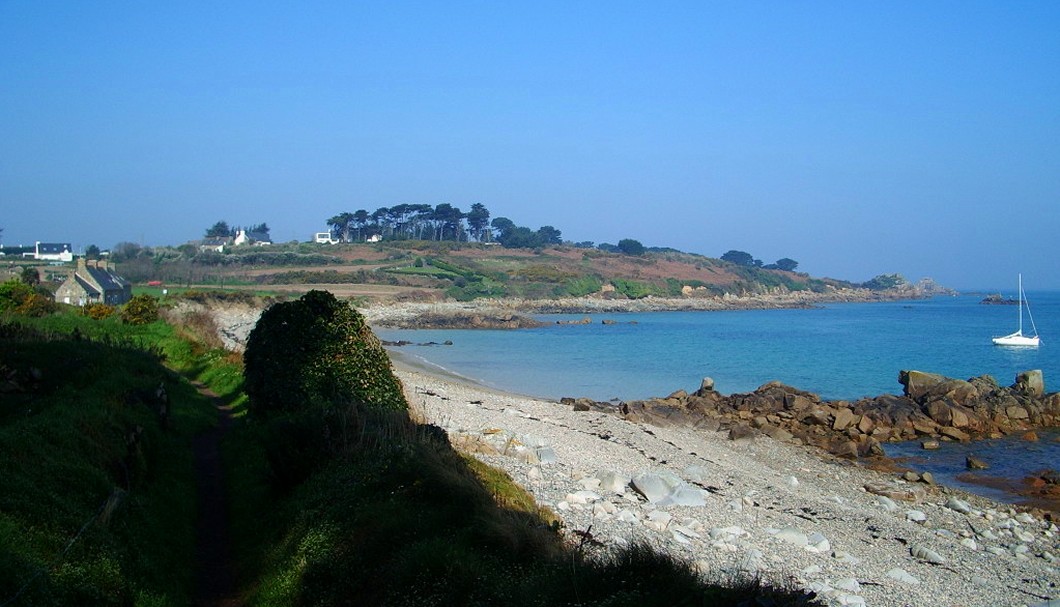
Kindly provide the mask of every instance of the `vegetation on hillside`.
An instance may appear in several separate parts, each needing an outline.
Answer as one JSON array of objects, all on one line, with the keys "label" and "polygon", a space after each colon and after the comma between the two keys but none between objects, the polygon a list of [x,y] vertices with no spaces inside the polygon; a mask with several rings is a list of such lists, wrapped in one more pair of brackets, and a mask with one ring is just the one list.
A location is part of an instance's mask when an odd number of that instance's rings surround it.
[{"label": "vegetation on hillside", "polygon": [[162,321],[133,325],[113,313],[96,320],[64,305],[60,313],[33,317],[9,313],[0,318],[0,518],[0,605],[182,605],[190,603],[194,563],[195,485],[189,443],[192,435],[213,423],[214,413],[208,402],[171,370],[176,369],[223,387],[239,376],[225,370],[226,355],[193,345],[179,336],[176,328]]},{"label": "vegetation on hillside", "polygon": [[[234,532],[236,567],[247,605],[487,605],[643,605],[768,603],[773,605],[808,604],[806,596],[745,581],[707,584],[686,564],[639,545],[617,553],[592,556],[586,544],[565,543],[557,520],[504,474],[452,449],[443,430],[411,420],[401,390],[377,341],[354,310],[325,293],[313,291],[298,300],[272,305],[248,346],[246,367],[218,348],[209,318],[193,312],[178,318],[163,306],[160,320],[139,324],[126,323],[117,309],[96,319],[67,306],[42,318],[5,313],[0,324],[0,480],[0,605],[185,605],[198,593],[194,589],[196,502],[191,437],[215,423],[216,411],[184,378],[206,381],[221,398],[245,411],[225,447]],[[274,363],[285,353],[292,369],[280,374]],[[300,394],[298,399],[274,397],[287,391]],[[244,380],[252,398],[243,397]]]},{"label": "vegetation on hillside", "polygon": [[[319,346],[321,338],[343,344],[346,356],[370,360],[382,349],[372,335],[362,331],[358,313],[324,294],[311,292],[279,313],[263,317],[247,347],[246,386],[256,385],[247,404],[252,414],[263,408],[268,415],[252,415],[237,433],[229,449],[237,479],[240,552],[255,579],[249,605],[509,605],[727,605],[760,599],[774,605],[806,604],[802,595],[763,588],[752,581],[706,584],[688,565],[641,545],[599,558],[590,557],[584,545],[570,546],[561,538],[558,521],[505,475],[455,451],[441,428],[415,423],[403,408],[373,404],[371,395],[381,393],[397,398],[393,373],[372,363],[362,376],[362,395],[318,389],[306,392],[308,399],[275,406],[271,394],[293,384],[295,390],[318,383],[321,363],[334,361],[335,352]],[[287,350],[310,352],[289,361],[291,369],[281,376],[257,368],[256,361],[277,352],[273,339],[282,341]]]}]

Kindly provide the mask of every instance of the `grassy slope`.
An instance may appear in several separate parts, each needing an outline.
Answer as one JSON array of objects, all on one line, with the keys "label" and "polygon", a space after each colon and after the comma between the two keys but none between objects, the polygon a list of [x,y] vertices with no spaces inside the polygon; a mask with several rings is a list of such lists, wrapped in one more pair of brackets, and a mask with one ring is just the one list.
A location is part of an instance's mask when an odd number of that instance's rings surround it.
[{"label": "grassy slope", "polygon": [[[192,592],[195,507],[195,489],[189,440],[192,435],[215,422],[215,411],[191,386],[161,364],[161,358],[191,373],[206,373],[221,389],[233,376],[176,335],[164,322],[133,328],[111,320],[97,322],[73,313],[0,324],[0,369],[8,383],[0,405],[0,605],[18,596],[12,604],[39,605],[103,604],[186,605]],[[162,383],[167,389],[170,413],[164,426],[153,391]]]},{"label": "grassy slope", "polygon": [[[243,419],[225,444],[237,556],[248,604],[257,605],[646,605],[728,605],[759,596],[775,596],[774,605],[804,604],[804,598],[743,582],[705,586],[686,565],[640,547],[599,561],[562,542],[553,518],[505,475],[454,451],[437,428],[413,424],[405,414],[302,416],[274,425]],[[225,400],[243,405],[240,369],[229,356],[182,339],[177,329],[160,322],[136,329],[68,314],[30,322],[31,330],[5,325],[0,334],[0,377],[17,382],[0,403],[0,604],[60,605],[75,604],[185,605],[193,592],[195,492],[189,437],[214,422],[214,412],[192,387],[161,365],[157,353],[183,372],[206,380]],[[160,381],[166,384],[172,408],[169,428],[164,428],[149,393]],[[276,461],[297,472],[278,484]]]},{"label": "grassy slope", "polygon": [[842,281],[812,278],[803,274],[738,266],[715,259],[676,251],[650,252],[638,257],[596,250],[561,246],[536,250],[489,247],[474,243],[398,242],[370,244],[331,245],[273,245],[278,256],[285,247],[329,258],[334,264],[327,266],[299,264],[293,255],[282,265],[269,266],[257,255],[244,257],[237,251],[226,257],[227,264],[199,268],[191,273],[212,284],[383,284],[443,292],[457,298],[505,295],[538,298],[585,295],[585,287],[613,283],[628,287],[627,296],[679,296],[681,286],[704,287],[706,294],[766,292],[774,288],[823,290],[827,284],[850,286]]}]

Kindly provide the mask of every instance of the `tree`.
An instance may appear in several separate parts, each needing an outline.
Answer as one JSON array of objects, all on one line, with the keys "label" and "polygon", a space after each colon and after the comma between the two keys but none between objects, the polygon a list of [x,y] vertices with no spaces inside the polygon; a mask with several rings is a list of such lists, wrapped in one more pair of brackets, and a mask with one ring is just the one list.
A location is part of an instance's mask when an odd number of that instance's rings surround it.
[{"label": "tree", "polygon": [[775,262],[776,268],[785,271],[794,272],[798,265],[798,262],[792,259],[788,258],[781,258]]},{"label": "tree", "polygon": [[623,239],[618,242],[617,246],[619,251],[627,255],[639,256],[645,254],[645,248],[639,241],[632,239]]},{"label": "tree", "polygon": [[488,225],[490,214],[484,205],[475,202],[467,214],[467,222],[472,236],[477,240],[481,240],[484,231]]},{"label": "tree", "polygon": [[906,279],[901,275],[896,273],[894,274],[881,274],[866,282],[860,286],[872,290],[885,290],[901,286],[907,284]]},{"label": "tree", "polygon": [[313,407],[323,409],[352,405],[384,410],[405,410],[407,406],[400,384],[392,372],[389,357],[360,314],[346,303],[339,301],[329,292],[314,290],[294,301],[274,304],[265,311],[249,335],[244,356],[245,389],[252,414],[266,416],[279,413],[294,413]]},{"label": "tree", "polygon": [[148,253],[151,251],[142,247],[138,244],[130,242],[120,242],[113,247],[110,259],[116,263],[131,260],[140,256],[146,252]]},{"label": "tree", "polygon": [[249,233],[263,234],[267,236],[269,235],[270,229],[265,222],[260,224],[254,225],[250,227],[245,230]]},{"label": "tree", "polygon": [[99,247],[94,244],[91,244],[86,247],[84,255],[87,259],[100,259],[101,253]]},{"label": "tree", "polygon": [[358,229],[358,240],[363,240],[364,238],[363,233],[368,224],[369,220],[371,219],[371,215],[364,209],[359,209],[353,213],[353,221]]},{"label": "tree", "polygon": [[721,260],[736,264],[737,265],[751,267],[762,264],[759,261],[756,265],[756,260],[748,253],[736,250],[730,250],[721,256]]},{"label": "tree", "polygon": [[350,242],[350,236],[351,222],[355,220],[355,215],[348,212],[344,212],[334,216],[327,220],[327,224],[331,229],[332,234],[341,237],[342,242]]},{"label": "tree", "polygon": [[25,267],[22,271],[20,277],[22,283],[32,287],[36,286],[40,284],[40,273],[35,267]]},{"label": "tree", "polygon": [[507,233],[515,229],[516,227],[515,223],[511,220],[505,217],[498,217],[493,219],[490,225],[497,233],[494,238],[500,242],[502,237]]},{"label": "tree", "polygon": [[541,241],[542,245],[553,244],[562,244],[562,239],[560,230],[557,229],[552,226],[545,225],[538,229],[537,233]]},{"label": "tree", "polygon": [[235,234],[233,229],[224,221],[219,221],[206,231],[205,236],[207,238],[220,238],[234,236]]}]

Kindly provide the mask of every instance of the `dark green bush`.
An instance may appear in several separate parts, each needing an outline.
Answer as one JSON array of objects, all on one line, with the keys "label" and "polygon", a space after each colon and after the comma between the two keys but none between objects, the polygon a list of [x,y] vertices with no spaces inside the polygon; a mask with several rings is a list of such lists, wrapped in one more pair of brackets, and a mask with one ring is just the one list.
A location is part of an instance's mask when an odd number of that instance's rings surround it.
[{"label": "dark green bush", "polygon": [[360,314],[327,292],[314,290],[295,301],[274,304],[264,312],[249,336],[244,357],[245,390],[249,398],[249,411],[262,415],[283,412],[294,412],[313,406],[325,409],[355,404],[375,409],[403,410],[407,408],[400,384],[392,372],[388,356]]}]

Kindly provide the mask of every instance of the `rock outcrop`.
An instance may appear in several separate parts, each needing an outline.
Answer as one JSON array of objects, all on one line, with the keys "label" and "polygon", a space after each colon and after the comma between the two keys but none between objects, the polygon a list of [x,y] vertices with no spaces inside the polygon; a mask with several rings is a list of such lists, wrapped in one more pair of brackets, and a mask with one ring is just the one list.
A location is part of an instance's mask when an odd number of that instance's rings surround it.
[{"label": "rock outcrop", "polygon": [[1046,394],[1041,371],[1036,370],[1019,373],[1013,386],[1002,387],[991,377],[986,375],[963,380],[912,370],[899,372],[899,382],[904,386],[903,395],[884,395],[852,401],[825,401],[815,394],[776,382],[770,382],[749,393],[739,393],[726,396],[714,391],[714,381],[705,377],[699,390],[691,394],[680,390],[666,397],[615,404],[594,402],[586,399],[563,399],[564,403],[583,411],[611,411],[631,421],[661,426],[684,426],[714,431],[727,431],[732,440],[753,440],[758,434],[813,445],[845,459],[884,455],[881,443],[906,440],[941,441],[966,441],[978,438],[997,437],[1038,427],[1060,426],[1060,393]]}]

